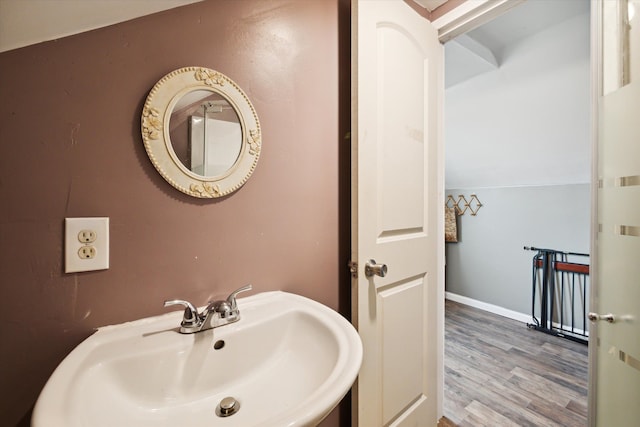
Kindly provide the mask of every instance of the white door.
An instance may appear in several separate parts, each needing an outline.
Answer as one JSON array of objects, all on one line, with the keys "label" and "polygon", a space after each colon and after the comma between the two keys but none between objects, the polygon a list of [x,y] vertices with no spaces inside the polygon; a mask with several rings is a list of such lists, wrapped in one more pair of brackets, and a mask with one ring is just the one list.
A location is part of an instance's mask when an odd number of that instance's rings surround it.
[{"label": "white door", "polygon": [[[352,200],[353,260],[358,262],[358,278],[353,280],[353,321],[359,332],[364,346],[363,364],[353,394],[355,426],[365,427],[388,426],[435,426],[437,422],[441,342],[438,335],[442,329],[442,292],[438,291],[442,266],[437,260],[444,236],[439,230],[442,220],[442,181],[438,167],[442,154],[439,139],[439,114],[443,88],[443,50],[433,26],[402,0],[358,0],[353,3],[353,72],[352,174],[353,190]],[[366,276],[365,266],[371,258],[378,262],[379,275],[387,267],[386,275]]]},{"label": "white door", "polygon": [[640,424],[640,120],[640,0],[611,2],[607,1],[597,2],[605,10],[596,10],[596,16],[603,18],[600,44],[603,50],[599,62],[602,66],[601,95],[599,102],[598,171],[597,217],[598,227],[595,249],[597,287],[590,317],[595,323],[590,348],[592,352],[590,382],[590,425],[600,427],[634,427]]}]

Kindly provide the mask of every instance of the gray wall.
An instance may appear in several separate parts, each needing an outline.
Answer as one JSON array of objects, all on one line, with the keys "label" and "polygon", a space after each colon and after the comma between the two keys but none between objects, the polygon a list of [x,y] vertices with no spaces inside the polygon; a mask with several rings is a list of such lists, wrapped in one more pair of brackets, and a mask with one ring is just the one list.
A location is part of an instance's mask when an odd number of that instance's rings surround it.
[{"label": "gray wall", "polygon": [[446,291],[526,314],[531,311],[531,265],[534,252],[523,250],[523,245],[585,253],[589,253],[590,219],[590,184],[573,184],[569,185],[518,187],[450,189],[445,192],[454,196],[475,194],[483,205],[474,217],[468,212],[458,218],[459,243],[446,243]]},{"label": "gray wall", "polygon": [[500,53],[500,67],[445,90],[446,194],[476,194],[484,205],[475,217],[467,214],[459,218],[461,242],[447,245],[446,291],[529,315],[531,302],[531,259],[535,253],[522,250],[525,245],[575,252],[589,253],[590,213],[590,157],[591,149],[589,93],[590,64],[589,51],[589,13],[585,12],[526,38],[513,41]]}]

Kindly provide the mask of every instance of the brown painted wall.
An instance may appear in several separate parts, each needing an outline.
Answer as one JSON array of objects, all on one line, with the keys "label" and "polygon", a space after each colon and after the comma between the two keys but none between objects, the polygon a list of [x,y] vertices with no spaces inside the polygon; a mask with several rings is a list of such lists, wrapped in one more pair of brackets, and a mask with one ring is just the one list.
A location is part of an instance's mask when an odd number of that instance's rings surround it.
[{"label": "brown painted wall", "polygon": [[[4,303],[0,315],[0,340],[2,351],[0,370],[0,425],[28,424],[28,414],[46,380],[58,364],[93,328],[166,312],[161,303],[168,298],[184,298],[201,305],[214,296],[222,296],[249,282],[256,292],[280,289],[304,295],[348,313],[349,278],[345,267],[349,253],[349,141],[344,139],[349,123],[349,0],[211,0],[74,36],[0,54],[0,281]],[[139,131],[141,108],[148,92],[158,79],[173,69],[196,64],[221,71],[238,83],[251,99],[259,115],[263,132],[263,149],[257,169],[244,188],[223,200],[203,201],[181,194],[162,179],[146,156]],[[111,268],[105,271],[63,274],[63,218],[83,216],[110,216]],[[339,425],[336,410],[323,425]]]}]

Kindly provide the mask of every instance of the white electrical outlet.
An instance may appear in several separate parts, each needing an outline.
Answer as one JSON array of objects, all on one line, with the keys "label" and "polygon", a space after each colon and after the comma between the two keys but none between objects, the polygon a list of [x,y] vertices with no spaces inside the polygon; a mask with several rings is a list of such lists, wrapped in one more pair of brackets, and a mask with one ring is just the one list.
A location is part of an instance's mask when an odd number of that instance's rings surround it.
[{"label": "white electrical outlet", "polygon": [[95,218],[65,218],[65,273],[109,269],[109,217],[97,217]]},{"label": "white electrical outlet", "polygon": [[91,243],[95,241],[97,237],[96,231],[94,230],[81,230],[79,234],[78,235],[78,240],[82,243]]}]

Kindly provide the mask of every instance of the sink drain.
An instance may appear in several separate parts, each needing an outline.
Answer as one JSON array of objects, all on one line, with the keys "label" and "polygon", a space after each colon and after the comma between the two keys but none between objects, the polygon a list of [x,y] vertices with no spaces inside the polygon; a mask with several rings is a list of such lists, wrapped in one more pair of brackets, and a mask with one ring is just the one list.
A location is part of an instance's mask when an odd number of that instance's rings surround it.
[{"label": "sink drain", "polygon": [[226,397],[221,400],[216,409],[216,414],[220,417],[227,417],[232,415],[236,413],[240,408],[240,404],[235,398],[231,397]]}]

